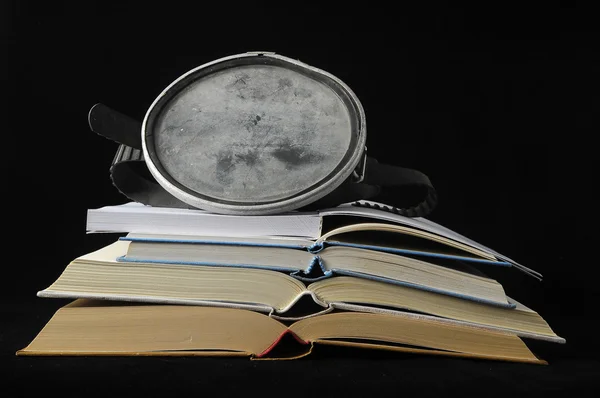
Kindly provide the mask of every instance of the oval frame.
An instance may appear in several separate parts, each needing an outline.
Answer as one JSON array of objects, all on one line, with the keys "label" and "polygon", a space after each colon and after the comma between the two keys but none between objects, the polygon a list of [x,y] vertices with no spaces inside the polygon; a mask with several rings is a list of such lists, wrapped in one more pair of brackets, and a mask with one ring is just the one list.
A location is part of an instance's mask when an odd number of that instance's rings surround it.
[{"label": "oval frame", "polygon": [[[147,111],[142,124],[141,134],[142,150],[149,171],[159,184],[175,197],[193,207],[221,214],[242,215],[251,215],[272,214],[291,211],[307,205],[329,194],[350,177],[361,161],[364,154],[366,142],[366,119],[362,105],[352,90],[338,78],[323,70],[316,68],[297,60],[270,52],[249,52],[221,58],[199,66],[187,72],[174,81],[159,94]],[[309,188],[286,199],[263,203],[256,203],[244,204],[210,198],[185,187],[163,169],[154,151],[153,142],[149,138],[153,137],[153,123],[162,110],[162,106],[168,103],[170,99],[188,85],[188,83],[219,69],[219,64],[231,63],[237,60],[248,63],[253,59],[271,60],[303,69],[310,73],[332,81],[341,89],[350,101],[357,119],[356,128],[356,137],[354,147],[349,149],[345,159],[345,164],[338,165],[329,175],[314,184]]]}]

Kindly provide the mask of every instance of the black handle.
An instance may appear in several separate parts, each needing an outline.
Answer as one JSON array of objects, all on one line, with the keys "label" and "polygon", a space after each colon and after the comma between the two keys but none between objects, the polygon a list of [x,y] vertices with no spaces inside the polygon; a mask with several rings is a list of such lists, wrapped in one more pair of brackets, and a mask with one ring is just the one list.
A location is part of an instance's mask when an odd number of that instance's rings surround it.
[{"label": "black handle", "polygon": [[[317,210],[321,208],[334,207],[344,203],[355,202],[359,205],[358,201],[367,200],[383,203],[387,205],[384,210],[409,217],[425,217],[435,209],[438,201],[436,190],[427,176],[423,173],[417,170],[379,163],[375,158],[366,157],[364,174],[361,182],[355,182],[353,178],[349,178],[332,192],[320,199],[304,207],[305,210]],[[364,206],[369,207],[368,203]]]},{"label": "black handle", "polygon": [[142,149],[141,138],[141,123],[130,117],[114,110],[100,103],[98,103],[91,108],[88,115],[88,122],[91,130],[96,133],[104,137],[133,148],[138,149]]},{"label": "black handle", "polygon": [[363,183],[365,185],[379,186],[381,190],[374,200],[387,204],[392,206],[392,212],[410,217],[424,217],[431,213],[437,205],[438,200],[437,193],[428,176],[418,170],[380,163],[375,159],[371,158],[367,158],[366,171]]}]

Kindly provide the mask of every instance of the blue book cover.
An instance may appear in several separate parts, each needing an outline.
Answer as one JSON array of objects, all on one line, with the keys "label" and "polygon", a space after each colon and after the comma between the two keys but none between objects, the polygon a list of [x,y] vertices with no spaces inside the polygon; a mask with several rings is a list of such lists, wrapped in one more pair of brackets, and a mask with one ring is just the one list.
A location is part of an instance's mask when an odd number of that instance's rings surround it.
[{"label": "blue book cover", "polygon": [[[397,262],[409,267],[421,267],[448,274],[448,278],[456,277],[457,273],[463,273],[466,278],[477,273],[471,265],[510,267],[508,262],[477,257],[467,253],[463,255],[438,252],[344,242],[336,240],[319,240],[315,241],[294,239],[266,239],[212,238],[157,236],[130,235],[119,239],[131,242],[130,250],[117,261],[127,262],[175,264],[197,266],[214,266],[265,269],[284,272],[304,282],[310,283],[337,275],[352,276],[419,289],[491,305],[509,308],[514,307],[503,297],[488,299],[463,293],[458,289],[444,289],[433,285],[416,277],[412,278],[402,275],[402,265],[396,265],[386,270],[379,265]],[[244,251],[239,248],[252,248],[246,253],[257,253],[252,256],[244,256]],[[268,253],[263,249],[269,249],[270,257],[261,256],[260,253]],[[371,257],[357,260],[362,256]],[[255,261],[245,261],[252,257]]]}]

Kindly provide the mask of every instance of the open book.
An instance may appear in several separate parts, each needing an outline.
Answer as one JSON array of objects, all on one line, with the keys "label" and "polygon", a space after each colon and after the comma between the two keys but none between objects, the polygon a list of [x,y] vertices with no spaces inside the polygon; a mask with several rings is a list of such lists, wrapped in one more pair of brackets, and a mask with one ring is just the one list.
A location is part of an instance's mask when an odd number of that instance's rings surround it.
[{"label": "open book", "polygon": [[[458,255],[468,253],[467,260],[475,258],[513,267],[540,280],[542,275],[535,271],[522,265],[510,258],[451,230],[424,218],[410,218],[395,214],[389,206],[372,202],[362,201],[312,212],[291,212],[277,215],[261,216],[236,216],[216,214],[196,209],[179,209],[151,207],[136,203],[131,203],[88,210],[87,225],[87,233],[108,232],[129,233],[149,235],[169,235],[253,238],[254,237],[292,237],[304,239],[325,241],[333,230],[338,237],[342,228],[359,229],[361,224],[384,224],[403,228],[403,233],[442,243],[449,247],[456,245],[460,247]],[[409,247],[404,249],[406,254],[413,254]]]},{"label": "open book", "polygon": [[[315,242],[307,240],[274,238],[253,238],[146,236],[132,235],[119,239],[130,242],[124,255],[116,257],[118,261],[126,263],[150,263],[267,269],[286,272],[301,281],[312,282],[338,275],[352,276],[411,287],[494,305],[510,307],[501,285],[494,280],[479,274],[475,268],[456,260],[497,263],[493,260],[476,257],[467,246],[464,254],[446,254],[452,249],[461,245],[424,250],[409,250],[396,247],[399,240],[406,237],[404,233],[399,234],[397,229],[406,227],[381,224],[362,224],[333,231]],[[392,232],[392,239],[396,246],[369,245],[363,244],[365,238],[352,242],[352,233],[364,229],[370,237],[377,232]],[[437,257],[435,263],[421,259]],[[327,239],[338,231],[340,235],[334,239]]]},{"label": "open book", "polygon": [[[430,355],[442,355],[545,364],[533,354],[520,338],[512,334],[489,331],[408,313],[387,314],[383,313],[334,312],[300,320],[288,326],[263,314],[243,309],[193,306],[143,305],[77,300],[59,310],[30,344],[16,354],[21,355],[163,355],[240,356],[269,359],[296,358],[309,354],[314,345],[338,345],[350,347],[380,349]],[[286,336],[291,336],[296,349],[282,351],[281,347],[286,341]]]},{"label": "open book", "polygon": [[[471,326],[495,332],[511,333],[520,336],[558,342],[564,342],[538,314],[504,295],[501,285],[490,279],[440,267],[431,264],[419,275],[416,268],[407,267],[406,275],[397,276],[406,279],[412,273],[415,280],[419,277],[429,286],[426,276],[438,271],[442,276],[435,283],[442,284],[447,279],[455,283],[456,295],[441,294],[430,289],[423,289],[356,276],[338,276],[309,283],[275,269],[223,266],[204,266],[150,262],[121,262],[116,260],[125,255],[131,242],[119,240],[103,248],[75,259],[52,285],[38,293],[39,297],[103,299],[107,300],[236,308],[260,312],[282,320],[293,320],[312,317],[337,310],[358,311],[391,315],[406,310],[441,318],[450,323]],[[483,291],[496,294],[499,304],[493,305],[475,300],[465,300],[465,287],[469,282]],[[283,256],[293,257],[297,253],[300,258],[289,263],[304,264],[304,255],[313,256],[303,251],[279,248],[283,253],[274,252],[270,258],[274,264]],[[308,300],[312,305],[304,314],[295,309],[302,300]],[[402,266],[393,265],[386,271],[395,272]],[[378,255],[390,254],[374,252]],[[225,247],[229,250],[236,247]]]}]

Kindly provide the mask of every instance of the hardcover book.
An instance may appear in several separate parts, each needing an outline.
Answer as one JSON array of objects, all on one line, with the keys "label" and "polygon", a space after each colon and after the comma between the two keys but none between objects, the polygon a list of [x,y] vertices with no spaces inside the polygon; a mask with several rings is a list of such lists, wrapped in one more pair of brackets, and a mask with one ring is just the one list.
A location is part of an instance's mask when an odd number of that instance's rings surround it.
[{"label": "hardcover book", "polygon": [[[336,312],[300,320],[287,325],[260,313],[243,309],[204,307],[200,306],[134,305],[116,302],[77,300],[59,310],[30,344],[16,354],[22,356],[78,356],[82,355],[141,356],[240,356],[255,359],[286,359],[299,358],[310,354],[314,347],[321,345],[335,345],[356,348],[385,350],[417,354],[450,356],[542,364],[547,362],[536,357],[522,340],[513,334],[487,331],[474,327],[447,323],[440,319],[422,317],[413,314],[393,315],[382,313]],[[289,349],[290,341],[296,346]]]},{"label": "hardcover book", "polygon": [[407,217],[394,213],[394,208],[383,204],[367,201],[359,201],[317,211],[307,212],[296,211],[283,214],[260,216],[237,216],[216,214],[196,209],[182,209],[153,207],[134,202],[88,210],[86,228],[88,233],[127,233],[143,235],[190,236],[207,236],[231,238],[278,237],[288,237],[324,241],[329,236],[337,235],[336,240],[343,234],[350,231],[371,230],[361,224],[386,224],[396,227],[394,231],[438,242],[482,258],[513,267],[537,279],[543,279],[541,274],[492,249],[432,221],[421,217]]},{"label": "hardcover book", "polygon": [[[261,312],[280,320],[294,320],[340,310],[393,314],[397,311],[411,311],[447,319],[452,322],[539,339],[557,342],[564,342],[537,313],[505,295],[501,285],[494,280],[442,267],[446,272],[439,280],[428,276],[433,270],[422,271],[422,288],[356,276],[335,276],[311,282],[303,281],[280,270],[246,267],[171,264],[167,263],[119,262],[131,242],[119,240],[105,247],[73,260],[52,285],[38,293],[38,297],[80,299],[96,299],[144,303],[188,305],[237,308]],[[454,276],[456,294],[444,294],[433,290],[430,280],[449,284]],[[466,299],[473,291],[482,292],[487,288],[495,294],[497,302]],[[291,249],[279,249],[285,252],[272,254],[274,261],[282,261]],[[408,267],[405,273],[419,276],[416,269]],[[390,268],[395,271],[404,270],[402,266],[393,264]],[[400,272],[390,274],[406,279]]]}]

